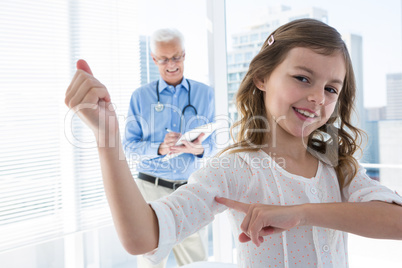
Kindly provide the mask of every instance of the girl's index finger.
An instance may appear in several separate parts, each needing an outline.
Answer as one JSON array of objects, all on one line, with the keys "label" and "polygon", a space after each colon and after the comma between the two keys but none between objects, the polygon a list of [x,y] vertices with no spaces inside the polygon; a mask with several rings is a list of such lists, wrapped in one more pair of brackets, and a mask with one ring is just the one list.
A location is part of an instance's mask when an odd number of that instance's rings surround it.
[{"label": "girl's index finger", "polygon": [[240,202],[222,197],[215,197],[215,200],[219,203],[228,207],[240,212],[247,213],[250,205],[245,203]]}]

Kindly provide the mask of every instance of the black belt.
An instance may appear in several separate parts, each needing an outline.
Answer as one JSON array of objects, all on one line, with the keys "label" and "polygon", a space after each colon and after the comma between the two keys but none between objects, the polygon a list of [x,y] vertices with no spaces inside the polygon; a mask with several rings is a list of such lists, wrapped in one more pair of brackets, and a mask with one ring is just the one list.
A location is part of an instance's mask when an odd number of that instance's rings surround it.
[{"label": "black belt", "polygon": [[166,187],[175,190],[179,187],[183,185],[187,184],[187,182],[174,182],[168,181],[158,177],[156,177],[142,173],[138,173],[138,178],[143,180],[146,181],[147,181],[156,185]]}]

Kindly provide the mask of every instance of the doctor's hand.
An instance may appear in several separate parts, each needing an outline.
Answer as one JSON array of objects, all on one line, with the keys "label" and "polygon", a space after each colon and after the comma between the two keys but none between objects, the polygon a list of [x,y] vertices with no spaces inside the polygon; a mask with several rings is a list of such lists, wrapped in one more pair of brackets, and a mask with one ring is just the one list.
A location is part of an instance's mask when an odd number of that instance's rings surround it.
[{"label": "doctor's hand", "polygon": [[170,149],[172,153],[189,153],[195,155],[201,155],[204,153],[204,149],[202,145],[202,139],[205,135],[205,133],[201,133],[195,140],[191,141],[186,141],[184,140],[182,141],[183,145],[177,146],[172,146]]},{"label": "doctor's hand", "polygon": [[176,132],[170,132],[166,134],[164,140],[160,145],[158,150],[158,154],[161,155],[165,155],[171,152],[171,147],[175,145],[179,138],[180,138],[181,134]]},{"label": "doctor's hand", "polygon": [[239,236],[239,241],[243,243],[251,241],[258,247],[264,240],[264,236],[282,232],[301,225],[302,219],[300,211],[300,206],[281,206],[258,204],[248,204],[221,197],[214,197],[217,202],[237,211],[245,213],[246,215],[240,227],[243,232]]},{"label": "doctor's hand", "polygon": [[77,60],[77,70],[65,94],[65,104],[71,109],[91,128],[97,138],[101,135],[107,135],[110,131],[117,132],[118,128],[117,118],[113,107],[109,93],[104,85],[99,82],[93,75],[91,70],[85,60]]}]

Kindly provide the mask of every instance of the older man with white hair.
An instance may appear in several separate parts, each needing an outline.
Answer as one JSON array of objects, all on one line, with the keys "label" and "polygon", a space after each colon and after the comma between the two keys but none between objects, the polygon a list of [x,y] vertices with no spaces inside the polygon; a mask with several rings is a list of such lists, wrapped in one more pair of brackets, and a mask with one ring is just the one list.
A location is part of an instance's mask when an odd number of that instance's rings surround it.
[{"label": "older man with white hair", "polygon": [[[213,134],[204,140],[202,134],[193,141],[185,142],[179,146],[175,145],[182,134],[194,128],[214,121],[215,113],[215,105],[214,92],[211,87],[199,82],[184,77],[184,68],[185,52],[183,35],[176,29],[166,29],[155,30],[151,38],[151,55],[159,70],[160,76],[159,80],[150,83],[139,88],[133,92],[130,103],[123,142],[126,155],[138,163],[136,168],[138,172],[137,185],[147,202],[166,196],[182,185],[186,184],[189,176],[200,167],[200,160],[204,157],[212,155],[215,150]],[[199,232],[192,235],[173,248],[176,261],[179,266],[193,262],[207,260],[207,254],[205,242]],[[139,267],[164,267],[167,259],[154,266],[142,257],[139,257]],[[172,157],[166,162],[165,155],[180,154],[176,157]]]}]

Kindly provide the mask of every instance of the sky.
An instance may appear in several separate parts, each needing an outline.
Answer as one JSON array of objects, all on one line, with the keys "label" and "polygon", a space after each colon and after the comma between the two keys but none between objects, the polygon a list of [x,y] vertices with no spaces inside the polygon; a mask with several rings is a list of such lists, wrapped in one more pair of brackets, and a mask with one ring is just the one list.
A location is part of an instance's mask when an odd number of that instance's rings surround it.
[{"label": "sky", "polygon": [[[311,0],[226,0],[226,27],[228,44],[230,45],[231,35],[237,32],[242,32],[252,25],[267,19],[265,9],[269,6],[285,5],[294,10],[310,7],[316,7],[328,11],[328,23],[341,33],[352,33],[363,36],[363,71],[364,79],[363,83],[365,107],[378,107],[386,105],[386,73],[402,72],[402,37],[401,0],[388,0],[384,1],[368,0],[339,0],[335,1]],[[143,34],[149,34],[158,28],[167,27],[175,27],[182,31],[186,39],[186,65],[185,74],[191,74],[191,78],[205,82],[208,78],[208,63],[205,55],[208,51],[206,29],[207,25],[205,0],[149,0],[140,2],[139,23],[139,31]]]}]

